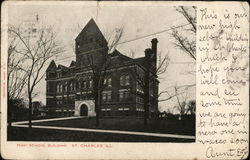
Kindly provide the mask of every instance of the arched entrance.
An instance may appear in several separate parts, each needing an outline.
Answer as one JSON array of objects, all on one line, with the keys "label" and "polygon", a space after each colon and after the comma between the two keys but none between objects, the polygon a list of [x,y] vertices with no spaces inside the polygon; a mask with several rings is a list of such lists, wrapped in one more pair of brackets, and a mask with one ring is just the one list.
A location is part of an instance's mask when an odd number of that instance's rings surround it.
[{"label": "arched entrance", "polygon": [[87,105],[83,104],[82,104],[80,108],[80,116],[88,116],[88,109]]},{"label": "arched entrance", "polygon": [[96,116],[95,109],[94,101],[92,100],[82,100],[78,101],[75,101],[75,111],[74,116],[86,116],[91,117]]}]

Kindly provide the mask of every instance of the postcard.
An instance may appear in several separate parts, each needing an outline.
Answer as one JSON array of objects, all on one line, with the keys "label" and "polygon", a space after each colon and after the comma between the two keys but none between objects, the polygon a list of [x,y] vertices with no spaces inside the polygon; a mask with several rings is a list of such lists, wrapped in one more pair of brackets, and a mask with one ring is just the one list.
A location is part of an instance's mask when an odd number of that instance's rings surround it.
[{"label": "postcard", "polygon": [[1,151],[1,156],[5,159],[246,159],[249,155],[249,5],[245,2],[230,2],[136,1],[6,1],[2,3],[1,17]]}]

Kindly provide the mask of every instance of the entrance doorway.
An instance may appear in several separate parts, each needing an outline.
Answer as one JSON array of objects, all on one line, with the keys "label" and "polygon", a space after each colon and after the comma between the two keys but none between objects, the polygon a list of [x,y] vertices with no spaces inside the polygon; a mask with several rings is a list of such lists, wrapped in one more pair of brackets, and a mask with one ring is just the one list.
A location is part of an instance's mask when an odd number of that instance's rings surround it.
[{"label": "entrance doorway", "polygon": [[88,109],[87,105],[83,104],[82,104],[80,108],[80,116],[88,116]]}]

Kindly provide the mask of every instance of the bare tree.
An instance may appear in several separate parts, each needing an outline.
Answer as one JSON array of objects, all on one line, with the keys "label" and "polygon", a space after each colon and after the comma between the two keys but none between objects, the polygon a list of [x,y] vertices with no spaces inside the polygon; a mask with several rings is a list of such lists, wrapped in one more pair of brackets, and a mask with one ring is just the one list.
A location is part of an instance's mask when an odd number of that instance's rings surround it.
[{"label": "bare tree", "polygon": [[110,54],[114,52],[122,37],[124,32],[124,28],[122,26],[121,28],[117,28],[114,33],[114,35],[109,35],[111,36],[107,38],[108,40],[108,46],[100,49],[105,52],[102,54],[101,58],[99,58],[97,62],[96,58],[94,54],[88,54],[87,57],[88,64],[85,65],[90,67],[92,71],[93,85],[93,91],[92,91],[95,102],[96,122],[96,126],[99,126],[100,113],[102,100],[102,92],[105,87],[106,87],[104,82],[105,82],[106,77],[110,75],[109,74],[108,69],[111,64],[111,59],[109,55]]},{"label": "bare tree", "polygon": [[[195,111],[196,105],[195,100],[187,100],[187,92],[188,88],[192,87],[190,85],[186,85],[184,86],[178,86],[180,87],[174,86],[174,88],[175,92],[178,105],[178,106],[175,107],[179,112],[181,116],[185,115],[189,113],[192,115],[196,114],[195,113]],[[184,87],[185,87],[184,89],[185,91],[180,92],[179,90]]]},{"label": "bare tree", "polygon": [[9,30],[12,34],[16,35],[19,42],[20,53],[25,60],[25,66],[22,66],[18,65],[18,68],[24,72],[27,77],[26,81],[27,85],[27,90],[29,102],[29,127],[33,127],[31,122],[32,118],[32,102],[34,89],[37,85],[43,78],[45,74],[41,72],[44,67],[46,62],[53,56],[64,51],[63,46],[62,48],[60,44],[56,39],[56,35],[52,27],[44,27],[40,29],[36,32],[36,38],[32,37],[30,33],[29,34],[25,34],[18,29],[18,28],[13,27]]},{"label": "bare tree", "polygon": [[19,66],[23,66],[26,59],[25,57],[22,57],[21,52],[18,47],[18,39],[17,35],[12,34],[9,27],[8,32],[8,46],[7,65],[8,68],[7,73],[7,84],[8,82],[7,88],[8,108],[8,122],[10,126],[11,126],[14,109],[14,104],[20,104],[18,103],[13,103],[21,99],[23,95],[23,90],[25,86],[27,77],[25,72],[22,71],[19,67]]},{"label": "bare tree", "polygon": [[178,29],[173,27],[171,35],[175,39],[175,43],[174,44],[183,51],[189,55],[192,59],[196,60],[196,44],[195,40],[196,30],[196,8],[195,6],[187,7],[181,6],[176,8],[176,11],[180,13],[190,25],[186,26],[180,27]]},{"label": "bare tree", "polygon": [[191,115],[195,115],[196,111],[196,101],[194,100],[190,100],[189,102],[188,100],[187,107],[187,111],[190,112]]},{"label": "bare tree", "polygon": [[20,66],[24,66],[25,60],[26,62],[26,57],[24,57],[21,55],[21,51],[19,47],[18,49],[18,39],[17,35],[11,33],[11,26],[8,30],[9,43],[8,44],[8,54],[7,59],[8,69],[7,73],[8,91],[8,100],[21,98],[23,89],[25,85],[26,73],[24,72],[20,69]]},{"label": "bare tree", "polygon": [[[138,86],[142,91],[142,93],[135,91],[136,92],[129,91],[133,94],[137,96],[141,96],[143,97],[144,115],[144,127],[147,127],[148,125],[149,111],[150,104],[157,104],[159,101],[159,97],[164,93],[162,92],[156,96],[151,97],[150,93],[150,87],[155,87],[157,77],[159,79],[160,79],[162,74],[164,74],[166,71],[169,64],[170,59],[167,51],[163,58],[162,56],[162,52],[159,52],[158,57],[157,64],[154,68],[150,62],[152,61],[150,57],[148,56],[144,57],[146,58],[145,69],[144,74],[137,70],[136,72],[131,70],[130,72],[136,82]],[[151,49],[146,49],[145,52],[150,52]]]}]

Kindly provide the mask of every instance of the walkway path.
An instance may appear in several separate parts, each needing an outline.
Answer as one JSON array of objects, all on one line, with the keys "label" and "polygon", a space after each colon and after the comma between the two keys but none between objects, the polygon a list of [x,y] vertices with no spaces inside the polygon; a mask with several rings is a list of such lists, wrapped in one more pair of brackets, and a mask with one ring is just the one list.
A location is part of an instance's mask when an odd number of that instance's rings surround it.
[{"label": "walkway path", "polygon": [[[32,125],[33,128],[49,129],[64,130],[76,131],[89,132],[109,133],[120,134],[136,135],[149,136],[159,137],[174,138],[191,139],[195,139],[195,136],[182,135],[170,134],[155,133],[139,132],[127,131],[109,130],[96,129],[78,128],[62,127],[46,126],[42,126]],[[34,120],[31,122],[37,122],[54,121],[70,119],[83,118],[81,117],[68,117],[66,118],[57,118],[41,120]],[[27,121],[24,121],[20,122],[15,122],[14,121],[13,126],[18,127],[28,127],[28,125],[21,125],[29,122]]]},{"label": "walkway path", "polygon": [[[46,119],[36,120],[32,120],[32,123],[36,122],[40,122],[53,121],[63,120],[72,119],[83,118],[81,117],[65,117],[63,118],[56,118]],[[18,122],[14,122],[11,124],[15,125],[24,124],[30,122],[28,121],[20,121]]]}]

